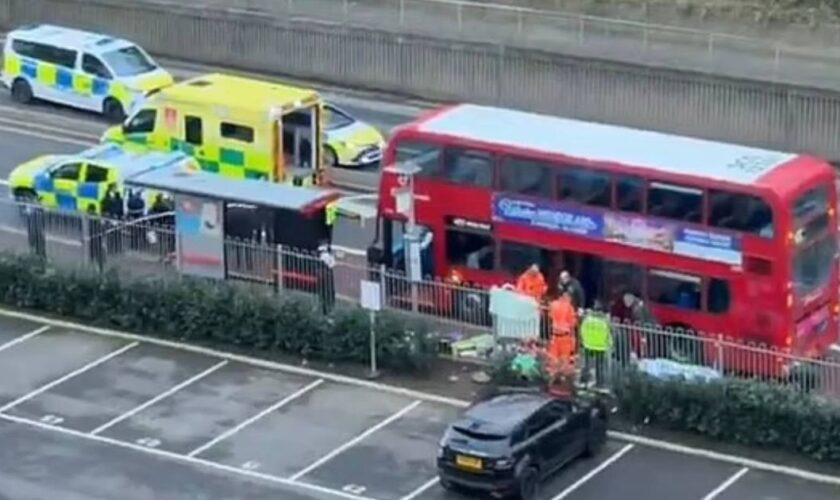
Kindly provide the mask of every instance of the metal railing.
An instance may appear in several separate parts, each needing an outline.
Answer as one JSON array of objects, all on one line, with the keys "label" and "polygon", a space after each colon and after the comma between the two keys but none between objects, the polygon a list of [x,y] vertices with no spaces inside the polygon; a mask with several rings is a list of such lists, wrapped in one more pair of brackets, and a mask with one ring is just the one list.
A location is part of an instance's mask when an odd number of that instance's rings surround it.
[{"label": "metal railing", "polygon": [[[379,281],[383,294],[383,307],[423,317],[433,324],[441,353],[446,356],[483,362],[492,357],[509,337],[498,333],[499,320],[490,311],[490,293],[486,290],[432,280],[413,282],[399,272],[368,265],[364,257],[354,254],[338,254],[333,268],[328,267],[314,254],[266,244],[256,240],[227,239],[224,243],[225,279],[273,289],[280,293],[290,290],[311,294],[329,311],[337,302],[360,304],[361,280]],[[39,254],[56,266],[88,269],[94,272],[109,270],[133,277],[155,277],[178,279],[180,261],[178,236],[160,216],[119,221],[26,207],[9,202],[0,202],[0,251]],[[771,346],[743,343],[736,339],[701,332],[676,330],[615,320],[611,322],[612,346],[607,357],[612,373],[620,375],[624,369],[652,364],[652,360],[676,362],[689,374],[704,367],[720,376],[746,376],[793,386],[799,390],[840,398],[840,359],[809,359]],[[537,319],[527,320],[515,327],[536,339],[549,340],[550,325],[547,314],[543,310]]]},{"label": "metal railing", "polygon": [[762,38],[575,13],[465,0],[202,0],[207,4],[259,11],[286,18],[297,17],[418,34],[431,35],[475,41],[486,41],[551,50],[584,50],[589,55],[616,56],[623,60],[667,64],[688,63],[690,68],[737,67],[736,63],[728,60],[734,55],[749,55],[747,66],[740,68],[744,76],[753,76],[755,66],[760,66],[764,75],[772,77],[795,76],[804,60],[835,64],[840,61],[840,55],[828,48],[797,46]]}]

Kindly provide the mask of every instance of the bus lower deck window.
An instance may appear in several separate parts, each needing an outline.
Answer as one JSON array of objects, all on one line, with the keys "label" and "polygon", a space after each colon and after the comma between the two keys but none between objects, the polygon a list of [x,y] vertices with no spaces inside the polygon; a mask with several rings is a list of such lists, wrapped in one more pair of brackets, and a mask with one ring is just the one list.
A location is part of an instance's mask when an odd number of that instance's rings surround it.
[{"label": "bus lower deck window", "polygon": [[695,276],[674,272],[655,270],[651,270],[648,275],[648,296],[651,301],[661,304],[691,310],[699,310],[701,306],[701,279]]},{"label": "bus lower deck window", "polygon": [[494,266],[495,256],[495,244],[491,236],[468,232],[449,229],[446,234],[446,249],[447,259],[450,264],[465,266],[472,269],[488,270],[492,270]]}]

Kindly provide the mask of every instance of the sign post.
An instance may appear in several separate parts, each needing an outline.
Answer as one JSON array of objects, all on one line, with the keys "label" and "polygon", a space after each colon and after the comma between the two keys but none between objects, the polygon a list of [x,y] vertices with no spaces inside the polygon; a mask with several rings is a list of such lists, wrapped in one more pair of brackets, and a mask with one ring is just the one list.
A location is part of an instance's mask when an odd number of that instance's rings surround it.
[{"label": "sign post", "polygon": [[370,377],[374,378],[378,377],[377,360],[376,337],[375,327],[376,323],[376,313],[381,310],[381,292],[380,283],[376,281],[361,280],[361,306],[369,311],[370,315]]},{"label": "sign post", "polygon": [[417,313],[418,307],[418,284],[422,279],[423,271],[421,267],[422,263],[420,256],[420,237],[416,222],[416,213],[415,209],[416,199],[414,184],[415,177],[422,169],[413,162],[407,162],[383,168],[384,171],[398,175],[400,187],[393,190],[392,195],[395,199],[396,211],[407,218],[407,223],[404,238],[406,245],[406,269],[411,285],[412,310]]}]

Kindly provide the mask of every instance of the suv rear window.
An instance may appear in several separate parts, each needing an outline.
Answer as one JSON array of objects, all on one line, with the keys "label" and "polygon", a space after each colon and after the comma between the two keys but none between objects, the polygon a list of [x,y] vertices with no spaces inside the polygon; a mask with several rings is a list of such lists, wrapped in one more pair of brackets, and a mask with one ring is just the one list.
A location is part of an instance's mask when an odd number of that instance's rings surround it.
[{"label": "suv rear window", "polygon": [[497,434],[493,434],[476,432],[466,429],[459,427],[454,427],[454,430],[463,435],[475,440],[484,441],[496,441],[505,440],[508,436]]}]

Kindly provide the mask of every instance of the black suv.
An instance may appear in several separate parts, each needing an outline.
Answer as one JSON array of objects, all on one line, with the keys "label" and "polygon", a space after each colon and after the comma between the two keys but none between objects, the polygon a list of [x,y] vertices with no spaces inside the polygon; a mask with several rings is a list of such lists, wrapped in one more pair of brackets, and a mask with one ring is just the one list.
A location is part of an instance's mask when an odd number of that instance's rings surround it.
[{"label": "black suv", "polygon": [[596,399],[564,398],[541,392],[508,391],[493,395],[471,406],[461,417],[448,428],[441,441],[437,461],[440,484],[447,489],[465,489],[486,491],[494,496],[530,500],[537,497],[541,481],[578,456],[590,456],[596,453],[606,440],[607,407]]}]

